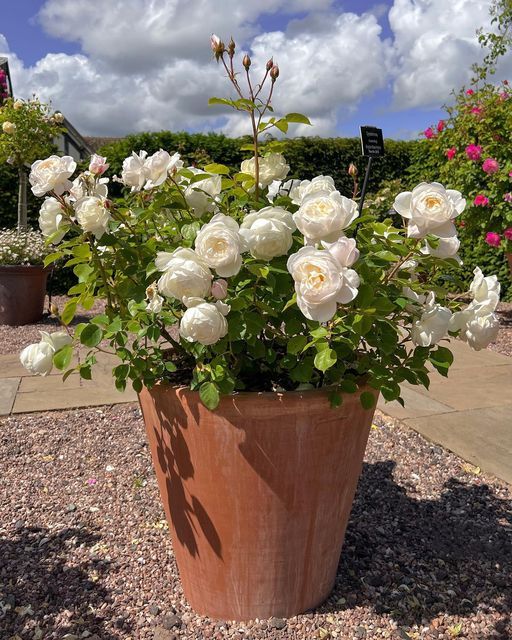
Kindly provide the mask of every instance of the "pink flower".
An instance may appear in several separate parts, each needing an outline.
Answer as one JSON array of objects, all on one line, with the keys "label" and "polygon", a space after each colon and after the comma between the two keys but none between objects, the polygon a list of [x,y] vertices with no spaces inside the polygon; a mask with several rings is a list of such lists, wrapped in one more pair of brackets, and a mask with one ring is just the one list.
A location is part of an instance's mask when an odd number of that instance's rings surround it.
[{"label": "pink flower", "polygon": [[499,95],[500,99],[503,101],[508,99],[509,95],[507,92],[501,92]]},{"label": "pink flower", "polygon": [[225,279],[219,279],[214,281],[211,287],[211,295],[217,299],[222,301],[225,297],[226,299],[227,291],[228,282]]},{"label": "pink flower", "polygon": [[103,174],[107,169],[109,165],[106,161],[106,157],[100,156],[94,153],[91,157],[89,167],[89,171],[94,174],[99,176]]},{"label": "pink flower", "polygon": [[430,127],[429,127],[423,131],[424,135],[427,139],[431,139],[436,136],[435,135],[433,129]]},{"label": "pink flower", "polygon": [[472,160],[476,161],[480,159],[482,152],[482,147],[479,145],[472,144],[467,146],[465,150],[467,157],[471,160]]},{"label": "pink flower", "polygon": [[499,234],[494,232],[488,232],[485,237],[485,242],[491,246],[496,247],[500,246],[501,240],[501,238]]},{"label": "pink flower", "polygon": [[512,192],[509,192],[504,194],[503,199],[507,202],[512,203]]},{"label": "pink flower", "polygon": [[510,171],[508,175],[511,179],[512,177],[512,171],[511,172]]},{"label": "pink flower", "polygon": [[486,206],[489,204],[489,200],[486,196],[482,194],[478,194],[475,198],[474,201],[474,205],[477,206]]},{"label": "pink flower", "polygon": [[445,151],[445,154],[448,159],[448,160],[452,160],[456,154],[456,149],[457,148],[453,147],[448,149]]},{"label": "pink flower", "polygon": [[87,484],[91,486],[95,485],[97,483],[97,479],[95,478],[90,478],[87,480]]},{"label": "pink flower", "polygon": [[445,121],[440,119],[437,125],[437,131],[440,132],[444,129],[445,125]]},{"label": "pink flower", "polygon": [[483,111],[484,110],[480,107],[476,106],[471,109],[471,113],[475,115],[481,115]]},{"label": "pink flower", "polygon": [[493,174],[499,171],[499,163],[493,158],[486,158],[483,163],[482,168],[485,173],[489,174]]},{"label": "pink flower", "polygon": [[505,229],[503,236],[509,241],[512,241],[512,227]]},{"label": "pink flower", "polygon": [[466,91],[466,95],[470,96],[474,94],[474,90],[470,89],[469,89]]}]

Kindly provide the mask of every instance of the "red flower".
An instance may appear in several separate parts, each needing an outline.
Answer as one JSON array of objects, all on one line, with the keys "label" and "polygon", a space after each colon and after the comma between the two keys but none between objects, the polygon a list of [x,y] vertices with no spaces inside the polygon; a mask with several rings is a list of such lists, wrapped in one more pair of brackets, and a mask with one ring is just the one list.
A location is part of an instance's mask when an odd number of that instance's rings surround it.
[{"label": "red flower", "polygon": [[427,139],[431,139],[436,136],[435,135],[433,130],[431,126],[424,130],[424,134]]},{"label": "red flower", "polygon": [[437,125],[437,131],[440,132],[444,129],[445,125],[445,121],[440,119]]},{"label": "red flower", "polygon": [[456,149],[457,148],[453,147],[448,149],[445,151],[445,154],[448,159],[448,160],[452,160],[456,154]]},{"label": "red flower", "polygon": [[508,228],[504,231],[504,236],[508,241],[512,241],[512,227]]},{"label": "red flower", "polygon": [[499,164],[497,160],[493,158],[486,158],[483,163],[482,168],[485,173],[489,174],[493,174],[499,171]]},{"label": "red flower", "polygon": [[489,204],[489,200],[486,196],[482,194],[478,194],[475,198],[474,201],[474,205],[477,206],[486,206]]},{"label": "red flower", "polygon": [[474,94],[474,90],[470,89],[469,89],[466,91],[466,95],[470,96]]},{"label": "red flower", "polygon": [[483,148],[479,145],[472,144],[467,146],[465,150],[467,157],[471,160],[472,160],[476,161],[480,159],[482,152]]},{"label": "red flower", "polygon": [[494,232],[488,232],[485,238],[485,242],[491,246],[495,247],[499,247],[501,243],[501,238],[499,234]]}]

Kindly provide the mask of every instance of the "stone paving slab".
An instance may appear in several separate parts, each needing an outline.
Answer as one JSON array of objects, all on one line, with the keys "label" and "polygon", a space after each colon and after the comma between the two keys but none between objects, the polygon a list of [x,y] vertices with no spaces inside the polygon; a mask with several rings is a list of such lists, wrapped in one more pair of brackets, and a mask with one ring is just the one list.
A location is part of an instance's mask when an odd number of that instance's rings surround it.
[{"label": "stone paving slab", "polygon": [[0,415],[8,415],[12,410],[21,379],[20,377],[13,377],[9,378],[4,378],[0,380]]}]

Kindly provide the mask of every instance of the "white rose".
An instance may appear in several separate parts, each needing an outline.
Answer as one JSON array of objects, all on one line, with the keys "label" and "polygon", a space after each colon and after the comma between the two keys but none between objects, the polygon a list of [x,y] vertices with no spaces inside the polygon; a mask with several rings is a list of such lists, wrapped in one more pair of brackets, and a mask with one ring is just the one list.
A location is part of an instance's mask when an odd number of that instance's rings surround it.
[{"label": "white rose", "polygon": [[476,267],[473,272],[474,274],[474,278],[470,286],[470,291],[473,295],[473,299],[478,302],[488,301],[493,304],[492,312],[495,309],[499,301],[501,286],[496,275],[485,277],[479,267]]},{"label": "white rose", "polygon": [[483,315],[471,314],[464,327],[459,337],[463,340],[467,342],[472,349],[478,351],[486,347],[491,343],[495,341],[499,332],[500,324],[498,316],[493,312]]},{"label": "white rose", "polygon": [[413,323],[411,334],[411,339],[414,344],[425,347],[436,344],[447,335],[452,315],[451,311],[435,302],[434,292],[430,292],[427,296],[423,312],[419,320]]},{"label": "white rose", "polygon": [[240,235],[238,223],[232,218],[221,213],[217,213],[212,218],[209,223],[205,224],[198,233],[195,240],[195,248],[196,252],[210,268],[214,269],[219,276],[226,277],[235,275],[239,272],[242,262],[241,254],[246,248],[245,239]]},{"label": "white rose", "polygon": [[73,180],[71,188],[69,190],[70,199],[76,201],[88,195],[94,195],[103,198],[107,198],[108,194],[108,189],[107,185],[110,179],[104,178],[94,179],[90,172],[86,171]]},{"label": "white rose", "polygon": [[[278,153],[271,153],[263,157],[258,157],[259,173],[259,185],[263,188],[269,186],[275,180],[279,181],[284,179],[289,172],[290,168],[282,154]],[[256,173],[255,162],[255,157],[241,162],[241,172],[250,175],[255,178]]]},{"label": "white rose", "polygon": [[21,100],[17,99],[19,100],[15,100],[13,104],[13,108],[16,110],[18,110],[22,108],[24,103]]},{"label": "white rose", "polygon": [[337,190],[327,194],[320,192],[310,195],[303,199],[300,207],[293,217],[297,227],[305,237],[308,243],[312,244],[322,241],[335,241],[343,234],[343,230],[350,225],[353,220],[359,216],[356,202],[343,196]]},{"label": "white rose", "polygon": [[16,130],[16,124],[9,121],[5,121],[2,125],[2,129],[4,133],[11,134],[13,134]]},{"label": "white rose", "polygon": [[20,360],[22,364],[30,373],[45,376],[50,373],[53,367],[53,357],[56,352],[66,345],[72,342],[71,338],[65,331],[60,331],[50,334],[40,331],[42,339],[39,343],[32,344],[23,349],[20,355]]},{"label": "white rose", "polygon": [[169,173],[174,173],[183,166],[183,162],[180,159],[180,155],[176,153],[171,157],[169,153],[161,149],[159,151],[146,159],[144,165],[147,181],[143,188],[147,189],[151,189],[160,185],[166,180]]},{"label": "white rose", "polygon": [[465,209],[466,201],[458,190],[446,190],[440,183],[421,183],[410,192],[402,192],[395,198],[394,208],[400,215],[408,220],[408,237],[422,238],[431,233],[442,238],[450,238],[456,236],[456,229],[452,221]]},{"label": "white rose", "polygon": [[61,195],[72,186],[69,178],[76,169],[76,163],[71,156],[65,156],[61,157],[53,155],[44,160],[37,160],[32,164],[29,179],[34,195],[39,197],[53,190],[57,195]]},{"label": "white rose", "polygon": [[252,212],[245,217],[240,228],[240,234],[246,241],[251,255],[257,259],[267,260],[287,254],[293,243],[293,233],[295,226],[292,214],[281,207],[266,207],[258,211]]},{"label": "white rose", "polygon": [[[51,236],[57,232],[63,220],[63,208],[61,203],[56,199],[52,197],[47,197],[43,203],[40,209],[38,222],[43,236],[47,237]],[[53,244],[60,242],[67,231],[63,230],[59,235],[54,237]]]},{"label": "white rose", "polygon": [[270,185],[267,192],[267,197],[268,201],[273,202],[276,196],[289,196],[294,202],[294,197],[300,185],[301,181],[296,179],[290,179],[289,181],[283,182],[279,180],[274,180]]},{"label": "white rose", "polygon": [[[307,245],[288,258],[287,267],[295,282],[295,289],[297,296],[297,304],[306,318],[322,322],[328,321],[335,315],[338,304],[347,304],[357,296],[357,288],[359,284],[359,277],[355,271],[340,264],[333,254],[328,250],[319,250]],[[346,256],[349,260],[350,249],[347,245]],[[344,253],[340,251],[340,256]]]},{"label": "white rose", "polygon": [[438,244],[435,248],[430,245],[428,241],[425,241],[425,246],[420,250],[424,254],[443,259],[453,257],[451,258],[459,259],[457,255],[460,245],[460,241],[455,235],[454,237],[440,238],[438,240]]},{"label": "white rose", "polygon": [[21,351],[20,358],[21,364],[32,374],[45,376],[50,373],[53,367],[53,359],[54,351],[51,345],[45,342],[30,344]]},{"label": "white rose", "polygon": [[74,208],[77,221],[85,232],[90,232],[99,240],[106,231],[111,217],[109,210],[105,206],[105,200],[97,196],[87,196],[75,202]]},{"label": "white rose", "polygon": [[161,311],[164,299],[158,293],[157,283],[153,283],[146,288],[146,298],[148,302],[146,306],[146,310],[154,313],[158,313]]},{"label": "white rose", "polygon": [[60,112],[55,112],[53,116],[55,122],[59,124],[63,123],[64,121],[64,115]]},{"label": "white rose", "polygon": [[330,253],[342,267],[350,267],[358,260],[360,253],[356,246],[356,240],[353,238],[344,237],[339,238],[335,243],[330,243],[323,241],[321,243],[324,248],[330,252]]},{"label": "white rose", "polygon": [[158,281],[158,290],[165,296],[180,299],[186,296],[203,298],[209,294],[211,286],[212,275],[206,264],[196,252],[189,248],[180,248],[171,253],[159,252],[155,261],[157,269],[164,272]]},{"label": "white rose", "polygon": [[107,158],[97,154],[93,154],[90,159],[89,165],[88,169],[90,173],[98,176],[103,174],[109,167],[109,163],[106,162]]},{"label": "white rose", "polygon": [[196,175],[205,174],[206,178],[190,184],[184,191],[184,196],[191,211],[194,216],[200,218],[205,212],[213,212],[215,208],[215,199],[221,192],[221,175],[210,175],[203,171],[193,168],[189,168]]},{"label": "white rose", "polygon": [[290,195],[294,204],[300,205],[306,196],[320,193],[325,194],[329,194],[337,190],[334,181],[334,179],[330,176],[317,176],[311,180],[302,180],[299,185],[294,188]]},{"label": "white rose", "polygon": [[204,345],[210,345],[216,343],[228,333],[228,325],[225,316],[229,311],[229,306],[219,301],[214,304],[205,302],[204,300],[196,299],[187,301],[188,307],[183,316],[180,322],[179,329],[180,336],[189,342],[197,342]]},{"label": "white rose", "polygon": [[135,151],[123,161],[121,176],[121,181],[127,186],[131,187],[131,191],[137,191],[142,189],[147,177],[145,162],[147,157],[147,152],[142,150],[138,155]]}]

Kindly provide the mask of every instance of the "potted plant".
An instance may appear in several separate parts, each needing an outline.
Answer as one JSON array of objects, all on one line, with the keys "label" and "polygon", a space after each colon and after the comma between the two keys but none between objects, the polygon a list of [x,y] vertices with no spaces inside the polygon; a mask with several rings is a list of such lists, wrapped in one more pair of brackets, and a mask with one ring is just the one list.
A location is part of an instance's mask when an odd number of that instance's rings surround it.
[{"label": "potted plant", "polygon": [[[119,390],[130,382],[139,395],[165,512],[168,519],[185,595],[197,612],[214,617],[239,620],[295,614],[322,603],[332,588],[377,397],[400,401],[401,381],[428,386],[431,366],[446,376],[453,357],[444,344],[456,335],[478,350],[496,338],[499,283],[476,268],[471,290],[472,303],[464,307],[439,284],[444,268],[458,266],[454,220],[466,206],[460,193],[425,183],[395,198],[396,218],[379,221],[370,213],[359,216],[356,202],[339,194],[330,176],[283,182],[289,171],[279,140],[261,144],[260,134],[274,126],[285,133],[289,124],[310,122],[300,114],[274,115],[271,100],[280,69],[270,59],[257,85],[252,77],[250,57],[244,56],[242,75],[234,70],[235,43],[226,46],[214,36],[211,46],[238,94],[234,99],[213,99],[247,114],[253,131],[252,155],[234,175],[222,163],[186,169],[178,154],[135,152],[125,160],[119,180],[131,191],[118,203],[107,199],[106,159],[94,155],[88,170],[76,178],[81,194],[50,193],[65,213],[53,230],[67,237],[46,263],[65,257],[79,278],[64,309],[55,310],[64,328],[23,349],[20,360],[31,372],[45,375],[54,367],[89,378],[98,352],[109,351],[121,359],[112,372]],[[70,330],[69,325],[78,305],[90,307],[97,296],[106,299],[105,312]],[[78,364],[71,363],[77,345],[88,351]],[[30,181],[38,183],[37,167]]]},{"label": "potted plant", "polygon": [[[18,222],[16,231],[2,231],[0,250],[0,324],[21,325],[34,322],[42,318],[48,271],[43,264],[43,258],[50,251],[44,251],[44,239],[39,232],[29,231],[27,219],[27,166],[51,151],[54,139],[61,130],[62,114],[56,113],[52,115],[48,106],[41,103],[36,99],[25,101],[8,98],[0,108],[0,162],[6,162],[17,169],[19,183],[18,206]],[[69,157],[68,167],[70,176],[76,168],[76,163]],[[36,190],[34,195],[43,195]]]}]

